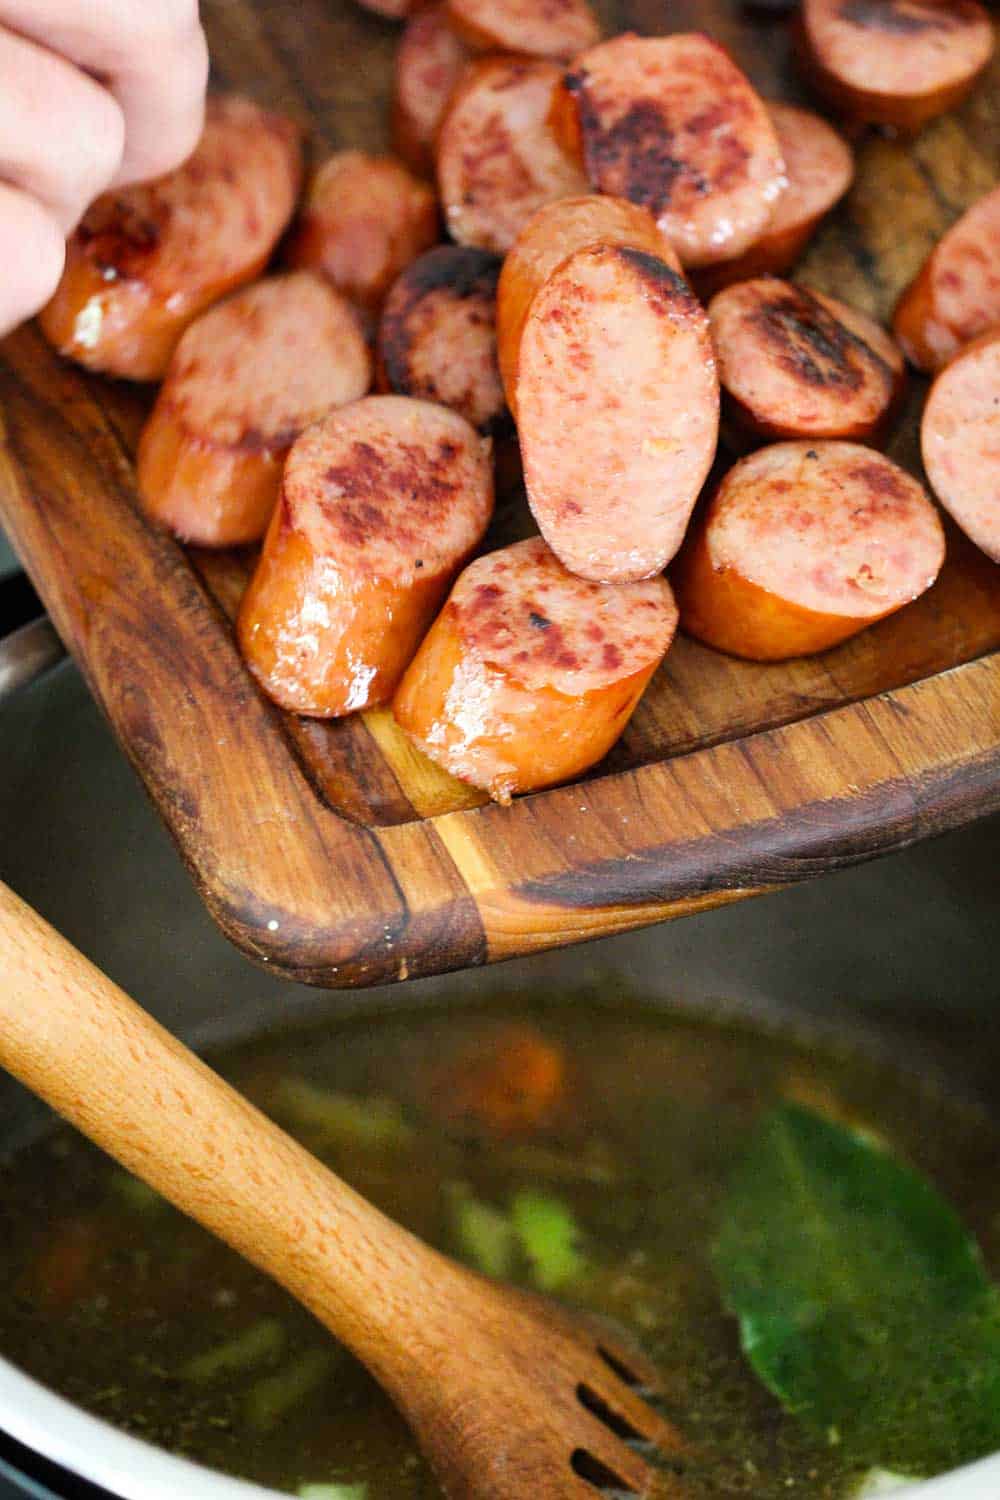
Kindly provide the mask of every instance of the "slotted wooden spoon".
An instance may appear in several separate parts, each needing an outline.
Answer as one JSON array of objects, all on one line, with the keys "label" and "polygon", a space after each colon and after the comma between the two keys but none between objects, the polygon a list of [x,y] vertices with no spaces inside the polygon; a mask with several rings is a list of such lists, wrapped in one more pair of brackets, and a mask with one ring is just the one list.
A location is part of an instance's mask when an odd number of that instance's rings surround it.
[{"label": "slotted wooden spoon", "polygon": [[[448,1500],[592,1500],[597,1489],[647,1495],[654,1481],[653,1449],[670,1455],[681,1448],[678,1432],[643,1399],[655,1387],[655,1373],[619,1333],[538,1297],[488,1281],[437,1253],[380,1213],[235,1092],[0,882],[0,1063],[124,1166],[283,1285],[360,1358],[403,1411]],[[683,1482],[664,1471],[658,1494],[681,1495]]]}]

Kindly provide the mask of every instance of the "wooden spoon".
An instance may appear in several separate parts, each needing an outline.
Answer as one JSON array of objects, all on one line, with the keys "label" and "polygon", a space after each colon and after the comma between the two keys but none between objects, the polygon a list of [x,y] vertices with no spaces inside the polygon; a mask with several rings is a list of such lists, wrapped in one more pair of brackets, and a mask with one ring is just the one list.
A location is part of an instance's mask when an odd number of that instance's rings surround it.
[{"label": "wooden spoon", "polygon": [[[118,1161],[284,1286],[360,1358],[403,1411],[448,1500],[585,1500],[601,1488],[646,1495],[653,1482],[652,1447],[671,1454],[681,1447],[677,1431],[642,1398],[655,1384],[655,1373],[620,1333],[541,1298],[488,1281],[429,1248],[375,1209],[234,1091],[0,883],[0,1063]],[[680,1495],[680,1480],[664,1470],[657,1494]]]}]

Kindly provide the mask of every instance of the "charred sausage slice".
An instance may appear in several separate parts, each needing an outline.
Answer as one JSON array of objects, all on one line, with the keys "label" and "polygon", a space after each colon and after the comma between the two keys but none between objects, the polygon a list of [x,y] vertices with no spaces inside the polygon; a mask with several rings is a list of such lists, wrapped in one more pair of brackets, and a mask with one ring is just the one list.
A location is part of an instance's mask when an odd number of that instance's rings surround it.
[{"label": "charred sausage slice", "polygon": [[396,56],[392,124],[394,149],[411,169],[423,176],[432,176],[438,132],[449,102],[468,62],[469,53],[450,23],[446,4],[440,2],[420,11],[407,23]]},{"label": "charred sausage slice", "polygon": [[724,401],[724,415],[741,433],[755,439],[809,437],[871,440],[885,433],[904,389],[905,367],[902,354],[888,333],[875,321],[838,300],[776,278],[766,277],[735,284],[715,296],[708,309]]},{"label": "charred sausage slice", "polygon": [[911,363],[930,373],[940,369],[964,345],[1000,323],[1000,185],[975,203],[942,238],[909,288],[903,294],[894,313],[894,331]]},{"label": "charred sausage slice", "polygon": [[764,105],[724,49],[704,35],[692,33],[653,38],[625,34],[581,53],[565,77],[555,104],[554,121],[564,143],[577,149],[591,182],[599,191],[628,199],[648,208],[686,266],[701,266],[740,255],[764,232],[774,205],[785,184],[784,167],[774,127]]},{"label": "charred sausage slice", "polygon": [[662,577],[608,589],[568,574],[541,538],[533,538],[482,557],[466,568],[404,677],[393,704],[400,725],[426,754],[454,775],[487,791],[497,802],[577,776],[603,757],[621,734],[675,633],[677,613],[670,587]]},{"label": "charred sausage slice", "polygon": [[597,245],[629,247],[655,255],[679,274],[681,269],[675,253],[647,211],[627,201],[598,195],[562,199],[539,210],[526,224],[505,259],[499,285],[497,315],[500,366],[509,405],[515,411],[518,357],[524,326],[532,300],[552,272],[578,250]]},{"label": "charred sausage slice", "polygon": [[507,52],[557,60],[566,60],[596,43],[600,37],[600,26],[587,0],[448,0],[453,23],[469,45],[479,50]]},{"label": "charred sausage slice", "polygon": [[217,96],[209,100],[204,131],[196,151],[184,166],[159,181],[108,193],[93,205],[67,245],[66,267],[60,285],[40,318],[47,339],[62,353],[90,368],[137,381],[161,378],[182,332],[198,315],[227,292],[253,279],[263,269],[291,218],[302,182],[301,134],[292,122],[237,96]]},{"label": "charred sausage slice", "polygon": [[293,447],[259,564],[241,605],[237,633],[246,662],[266,693],[282,707],[310,717],[335,717],[388,701],[455,576],[479,542],[489,522],[493,500],[490,447],[458,414],[432,404],[391,395],[366,398],[331,414],[307,430]]},{"label": "charred sausage slice", "polygon": [[1000,564],[1000,327],[969,345],[937,376],[924,409],[921,432],[922,460],[933,490],[960,527],[985,554]]},{"label": "charred sausage slice", "polygon": [[501,261],[487,251],[461,246],[441,246],[425,253],[409,266],[392,288],[384,308],[378,338],[379,383],[385,390],[439,402],[461,413],[480,432],[491,432],[509,424],[497,360],[496,293]]},{"label": "charred sausage slice", "polygon": [[207,312],[186,331],[174,356],[138,451],[138,484],[147,512],[185,541],[205,546],[236,546],[256,541],[264,534],[277,500],[283,464],[289,448],[304,428],[331,409],[362,397],[371,385],[372,361],[354,310],[333,288],[307,272],[299,272],[260,281]]},{"label": "charred sausage slice", "polygon": [[934,582],[944,558],[945,542],[939,515],[918,481],[880,454],[857,444],[841,442],[787,442],[763,448],[737,464],[723,480],[679,560],[674,578],[684,631],[713,647],[752,660],[774,660],[818,652],[834,645],[917,598]]},{"label": "charred sausage slice", "polygon": [[813,112],[780,102],[767,102],[767,109],[776,131],[788,181],[760,238],[742,256],[700,269],[694,276],[696,288],[703,298],[735,282],[767,274],[781,274],[790,269],[800,257],[820,221],[850,188],[854,174],[854,159],[850,146],[826,121]]},{"label": "charred sausage slice", "polygon": [[719,415],[719,393],[707,317],[681,276],[656,255],[629,247],[596,246],[581,250],[560,265],[533,298],[521,337],[516,387],[517,419],[529,502],[543,535],[567,568],[587,579],[620,583],[657,574],[676,552],[715,452]]},{"label": "charred sausage slice", "polygon": [[814,84],[834,106],[853,119],[915,131],[933,117],[958,106],[991,58],[994,40],[989,16],[978,0],[802,0],[800,32],[804,64]]},{"label": "charred sausage slice", "polygon": [[313,179],[298,226],[287,251],[289,264],[323,273],[333,285],[368,312],[377,312],[392,282],[407,264],[437,241],[440,232],[437,205],[431,188],[417,178],[400,162],[389,156],[372,156],[357,150],[344,150],[325,160]]},{"label": "charred sausage slice", "polygon": [[586,191],[586,181],[579,167],[558,144],[549,123],[552,100],[561,75],[556,65],[540,61],[499,58],[473,64],[452,100],[440,132],[438,146],[438,180],[448,228],[454,240],[504,254],[532,214],[546,202]]}]

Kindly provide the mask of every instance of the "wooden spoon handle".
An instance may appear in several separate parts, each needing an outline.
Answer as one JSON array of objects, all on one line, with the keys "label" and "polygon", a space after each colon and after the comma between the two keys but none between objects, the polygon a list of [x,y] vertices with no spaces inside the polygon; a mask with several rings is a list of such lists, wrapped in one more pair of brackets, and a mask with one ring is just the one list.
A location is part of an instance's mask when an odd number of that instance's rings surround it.
[{"label": "wooden spoon handle", "polygon": [[0,881],[0,1063],[120,1163],[285,1286],[392,1388],[422,1307],[437,1301],[453,1267],[381,1214],[219,1078]]}]

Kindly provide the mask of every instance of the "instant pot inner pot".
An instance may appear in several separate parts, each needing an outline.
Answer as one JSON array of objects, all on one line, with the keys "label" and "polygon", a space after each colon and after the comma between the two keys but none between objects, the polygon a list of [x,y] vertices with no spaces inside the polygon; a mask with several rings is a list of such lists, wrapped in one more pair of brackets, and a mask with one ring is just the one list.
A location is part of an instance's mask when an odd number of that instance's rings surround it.
[{"label": "instant pot inner pot", "polygon": [[[170,1028],[197,1046],[232,1041],[273,1026],[366,1007],[495,995],[550,986],[554,992],[597,983],[691,1008],[717,1007],[855,1040],[947,1078],[950,1087],[994,1107],[999,1043],[991,1020],[999,989],[989,943],[996,921],[996,852],[1000,820],[995,818],[880,862],[825,877],[778,894],[596,944],[382,991],[332,995],[274,980],[237,953],[211,924],[170,842],[72,666],[64,665],[5,704],[0,715],[0,875]],[[38,1472],[22,1449],[0,1443],[0,1500],[27,1493],[90,1499],[100,1492],[48,1467]],[[0,1079],[0,1137],[6,1146],[37,1129],[43,1109],[5,1076]]]}]

